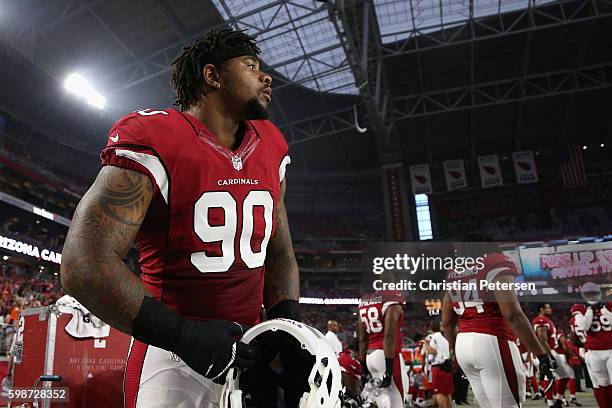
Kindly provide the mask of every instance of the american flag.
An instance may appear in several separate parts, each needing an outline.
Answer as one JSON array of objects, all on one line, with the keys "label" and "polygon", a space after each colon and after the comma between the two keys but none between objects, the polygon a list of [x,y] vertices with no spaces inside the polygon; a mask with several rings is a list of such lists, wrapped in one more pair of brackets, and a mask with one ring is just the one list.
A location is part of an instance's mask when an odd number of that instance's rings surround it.
[{"label": "american flag", "polygon": [[587,178],[584,166],[581,147],[579,146],[564,146],[560,151],[560,172],[563,185],[568,186],[574,186],[588,183],[587,182]]}]

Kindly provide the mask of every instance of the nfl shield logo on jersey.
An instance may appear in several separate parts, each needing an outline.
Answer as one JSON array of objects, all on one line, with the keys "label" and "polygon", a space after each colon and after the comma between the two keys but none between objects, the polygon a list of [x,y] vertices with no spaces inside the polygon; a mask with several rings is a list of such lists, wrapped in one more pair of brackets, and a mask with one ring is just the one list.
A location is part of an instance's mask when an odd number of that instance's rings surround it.
[{"label": "nfl shield logo on jersey", "polygon": [[231,160],[232,160],[233,167],[238,171],[240,171],[241,170],[243,166],[241,158],[237,156],[233,156]]},{"label": "nfl shield logo on jersey", "polygon": [[174,353],[171,353],[170,357],[170,361],[173,363],[180,363],[181,361],[180,357]]}]

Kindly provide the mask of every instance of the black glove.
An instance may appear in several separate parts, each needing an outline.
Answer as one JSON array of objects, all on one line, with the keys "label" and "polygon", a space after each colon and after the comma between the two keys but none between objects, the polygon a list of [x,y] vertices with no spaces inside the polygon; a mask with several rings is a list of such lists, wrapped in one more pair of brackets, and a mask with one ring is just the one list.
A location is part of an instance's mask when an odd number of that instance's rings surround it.
[{"label": "black glove", "polygon": [[544,354],[537,356],[539,363],[540,379],[546,379],[548,382],[547,388],[541,391],[545,394],[554,384],[554,371],[557,366],[556,360],[551,355],[547,354]]},{"label": "black glove", "polygon": [[360,363],[362,367],[362,374],[361,379],[362,387],[364,387],[371,379],[372,378],[366,363],[366,359],[360,361]]},{"label": "black glove", "polygon": [[386,369],[385,372],[381,385],[382,389],[390,386],[392,382],[393,378],[393,373],[394,359],[392,358],[385,358]]},{"label": "black glove", "polygon": [[452,372],[454,368],[454,365],[453,360],[449,359],[446,359],[444,362],[439,365],[439,368],[444,371],[448,372]]},{"label": "black glove", "polygon": [[247,329],[237,323],[223,320],[205,321],[189,320],[166,307],[154,298],[145,297],[134,321],[132,330],[134,338],[144,343],[173,352],[178,356],[192,369],[207,378],[220,383],[226,381],[224,376],[231,367],[249,368],[257,357],[257,351],[254,347],[236,341],[235,337],[240,337]]},{"label": "black glove", "polygon": [[221,320],[203,321],[186,320],[182,327],[174,352],[191,368],[205,377],[219,383],[225,383],[225,375],[231,367],[247,368],[251,366],[256,358],[257,352],[253,347],[235,340],[234,336],[242,337],[243,329],[238,323]]},{"label": "black glove", "polygon": [[595,310],[599,309],[600,310],[606,306],[606,302],[590,303],[587,302],[585,305],[587,309],[587,311],[590,307],[595,313]]},{"label": "black glove", "polygon": [[300,321],[300,305],[298,301],[291,299],[286,299],[281,301],[270,307],[267,312],[267,316],[268,320],[279,318],[285,318]]},{"label": "black glove", "polygon": [[340,395],[341,404],[342,408],[361,408],[363,403],[363,399],[358,395],[353,395],[348,392]]}]

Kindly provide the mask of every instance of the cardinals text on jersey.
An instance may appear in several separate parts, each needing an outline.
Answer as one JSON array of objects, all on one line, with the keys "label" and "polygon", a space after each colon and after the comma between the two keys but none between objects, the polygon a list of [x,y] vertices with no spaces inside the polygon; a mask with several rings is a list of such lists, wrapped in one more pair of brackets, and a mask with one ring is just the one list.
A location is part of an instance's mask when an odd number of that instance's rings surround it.
[{"label": "cardinals text on jersey", "polygon": [[[384,336],[384,316],[389,306],[396,304],[405,305],[405,300],[399,291],[379,291],[362,299],[359,308],[360,319],[364,324],[368,337],[368,345],[370,349],[382,349]],[[397,351],[401,350],[401,327],[403,323],[403,312],[396,328],[396,333]]]}]

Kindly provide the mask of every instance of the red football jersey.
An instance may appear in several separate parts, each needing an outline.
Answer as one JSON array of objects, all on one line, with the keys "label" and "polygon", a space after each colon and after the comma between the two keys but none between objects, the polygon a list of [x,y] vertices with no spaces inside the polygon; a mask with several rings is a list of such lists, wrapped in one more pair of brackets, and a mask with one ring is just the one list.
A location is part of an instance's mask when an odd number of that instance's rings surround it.
[{"label": "red football jersey", "polygon": [[582,345],[585,345],[587,339],[586,334],[587,333],[582,330],[581,330],[576,326],[575,317],[576,316],[572,316],[569,321],[569,324],[570,328],[579,340]]},{"label": "red football jersey", "polygon": [[155,190],[154,197],[136,239],[139,250],[143,285],[155,297],[184,316],[195,319],[225,319],[251,325],[257,323],[263,299],[264,265],[267,245],[275,229],[277,204],[286,166],[289,162],[288,147],[280,131],[267,120],[249,121],[243,124],[244,136],[240,146],[233,151],[222,146],[211,132],[193,116],[173,109],[154,111],[149,109],[127,114],[111,128],[107,145],[101,154],[102,164],[122,167],[146,174],[151,180]]},{"label": "red football jersey", "polygon": [[557,353],[562,354],[566,354],[565,351],[562,346],[562,342],[563,343],[567,342],[565,334],[561,331],[557,331],[555,335],[556,341],[556,348],[554,349]]},{"label": "red football jersey", "polygon": [[580,365],[581,361],[579,357],[580,353],[579,347],[574,345],[571,339],[566,336],[566,346],[570,351],[571,349],[571,356],[568,356],[568,361],[570,365],[575,366]]},{"label": "red football jersey", "polygon": [[[365,296],[360,302],[359,309],[360,320],[363,322],[368,334],[368,345],[369,349],[383,349],[383,342],[385,329],[384,326],[384,316],[389,306],[397,304],[401,305],[405,305],[405,300],[402,294],[397,291],[378,291],[373,294]],[[401,329],[404,319],[403,310],[396,327],[396,352],[401,352],[402,340]]]},{"label": "red football jersey", "polygon": [[576,336],[579,340],[583,347],[586,343],[586,333],[584,330],[580,330],[576,325],[575,317],[578,313],[583,314],[587,311],[583,304],[574,304],[571,308],[571,313],[572,315],[569,320],[569,326],[571,330]]},{"label": "red football jersey", "polygon": [[350,350],[344,350],[339,354],[338,360],[340,367],[341,371],[356,379],[360,380],[363,373],[362,367],[359,361],[355,358],[353,356]]},{"label": "red football jersey", "polygon": [[516,277],[518,273],[515,263],[509,258],[502,254],[490,254],[484,260],[484,268],[468,270],[460,274],[452,271],[447,275],[447,282],[471,283],[476,285],[477,290],[449,290],[448,293],[454,310],[458,317],[459,327],[457,332],[471,332],[487,334],[513,341],[515,337],[511,331],[496,302],[484,301],[485,298],[489,299],[494,295],[483,293],[480,289],[480,281],[485,280],[489,282],[494,282],[495,278],[506,275]]},{"label": "red football jersey", "polygon": [[537,334],[538,327],[545,327],[547,331],[547,342],[550,349],[553,350],[557,348],[557,344],[556,329],[552,320],[546,316],[537,316],[532,320],[532,324]]},{"label": "red football jersey", "polygon": [[[612,350],[612,323],[609,318],[601,313],[601,309],[597,307],[593,307],[593,317],[591,325],[586,332],[586,349],[591,350]],[[612,302],[607,302],[606,307],[608,311],[612,311]]]}]

